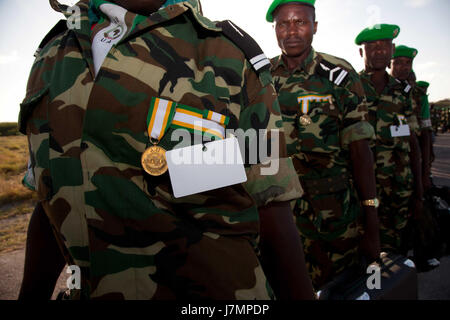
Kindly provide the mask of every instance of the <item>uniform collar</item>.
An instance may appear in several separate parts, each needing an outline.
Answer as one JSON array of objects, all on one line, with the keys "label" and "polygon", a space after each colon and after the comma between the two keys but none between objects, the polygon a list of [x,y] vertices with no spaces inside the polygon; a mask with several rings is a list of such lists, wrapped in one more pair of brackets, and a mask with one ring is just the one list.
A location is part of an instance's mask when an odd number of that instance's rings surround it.
[{"label": "uniform collar", "polygon": [[[212,22],[202,15],[200,0],[167,0],[166,3],[155,13],[161,13],[161,16],[168,18],[166,21],[175,17],[174,12],[180,12],[180,9],[184,11],[190,9],[198,23],[205,28],[214,31],[222,31]],[[93,16],[89,9],[97,3],[98,5],[102,3],[107,3],[110,1],[102,0],[81,0],[73,6],[80,8],[81,14],[81,23],[86,22],[86,19],[82,16],[89,17],[88,21],[92,21]],[[58,2],[58,0],[50,0],[49,3],[54,10],[64,14],[69,21],[73,21],[73,13],[69,10],[67,5],[63,5]],[[170,14],[166,11],[169,7],[172,14]]]},{"label": "uniform collar", "polygon": [[[397,89],[395,88],[401,89],[403,85],[403,82],[400,81],[390,75],[389,73],[385,72],[385,76],[386,74],[388,78],[388,82],[385,89],[393,89],[391,88]],[[373,72],[367,72],[366,70],[362,70],[360,73],[360,77],[364,79],[368,80],[371,86],[372,84],[370,80]]]},{"label": "uniform collar", "polygon": [[[94,78],[94,70],[91,46],[91,28],[92,24],[98,22],[99,18],[102,14],[100,10],[94,9],[102,3],[108,3],[108,1],[100,0],[81,0],[75,5],[80,11],[80,17],[76,19],[73,18],[73,13],[68,10],[60,9],[65,6],[59,4],[57,0],[51,0],[52,8],[63,13],[69,22],[80,24],[74,28],[71,28],[78,40],[84,57],[88,63],[91,74]],[[192,12],[192,16],[200,25],[206,29],[218,32],[222,30],[212,22],[201,14],[200,0],[187,0],[181,2],[169,5],[160,9],[147,17],[136,15],[135,22],[131,30],[124,36],[120,42],[127,41],[130,37],[151,27],[173,19],[183,14],[188,11]]]},{"label": "uniform collar", "polygon": [[[311,50],[309,54],[305,60],[296,68],[291,72],[293,73],[297,72],[301,72],[303,71],[309,74],[312,74],[318,61],[318,55],[314,49],[315,48],[311,48]],[[280,68],[285,69],[283,70],[288,71],[287,67],[283,60],[283,55],[280,55],[274,59],[271,69],[272,72]]]}]

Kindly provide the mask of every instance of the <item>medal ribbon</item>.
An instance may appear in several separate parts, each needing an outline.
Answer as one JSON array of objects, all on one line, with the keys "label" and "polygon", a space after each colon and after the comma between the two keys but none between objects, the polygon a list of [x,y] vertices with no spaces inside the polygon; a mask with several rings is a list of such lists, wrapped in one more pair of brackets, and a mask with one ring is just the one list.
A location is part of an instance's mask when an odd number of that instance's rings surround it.
[{"label": "medal ribbon", "polygon": [[302,112],[305,116],[306,115],[309,113],[309,99],[304,97],[298,97],[298,103],[301,104]]},{"label": "medal ribbon", "polygon": [[[176,113],[172,122],[172,127],[186,129],[193,133],[197,133],[222,139],[225,137],[225,126],[229,121],[229,117],[207,110],[201,110],[191,107],[179,104],[177,104]],[[212,120],[207,119],[209,116]]]},{"label": "medal ribbon", "polygon": [[229,117],[226,116],[209,110],[204,110],[203,113],[203,117],[209,120],[211,120],[221,124],[222,125],[227,126],[229,122]]},{"label": "medal ribbon", "polygon": [[324,102],[329,101],[330,104],[332,104],[332,96],[330,95],[323,96],[321,95],[304,95],[306,96],[301,96],[296,99],[298,99],[298,103],[301,104],[302,112],[305,115],[309,114],[310,104],[312,101],[319,102]]},{"label": "medal ribbon", "polygon": [[407,123],[406,119],[404,115],[397,115],[399,114],[396,115],[398,120],[399,125],[403,125]]},{"label": "medal ribbon", "polygon": [[147,118],[147,129],[149,137],[159,142],[163,136],[166,132],[170,125],[174,117],[176,108],[176,103],[167,100],[154,97],[152,98]]},{"label": "medal ribbon", "polygon": [[159,141],[167,131],[169,127],[186,129],[191,132],[221,139],[225,138],[225,127],[229,122],[230,118],[226,116],[216,112],[208,110],[202,110],[163,99],[154,97],[152,98],[147,118],[148,136],[154,140]]}]

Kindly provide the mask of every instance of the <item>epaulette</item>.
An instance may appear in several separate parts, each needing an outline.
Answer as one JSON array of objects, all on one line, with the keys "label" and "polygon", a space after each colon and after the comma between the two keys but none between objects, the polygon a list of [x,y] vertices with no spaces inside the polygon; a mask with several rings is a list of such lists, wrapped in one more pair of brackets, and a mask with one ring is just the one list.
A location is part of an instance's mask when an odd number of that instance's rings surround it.
[{"label": "epaulette", "polygon": [[67,24],[67,20],[60,20],[49,32],[44,38],[41,42],[39,46],[34,55],[36,58],[38,55],[45,46],[55,37],[64,32],[68,29]]},{"label": "epaulette", "polygon": [[318,64],[316,68],[316,73],[321,76],[326,78],[331,82],[338,86],[342,85],[347,81],[348,75],[348,71],[347,71],[340,67],[335,65],[330,62],[323,59],[318,63]]},{"label": "epaulette", "polygon": [[217,22],[216,26],[221,28],[224,35],[235,44],[242,50],[246,57],[252,65],[255,71],[259,74],[264,71],[269,71],[271,63],[255,40],[243,30],[237,26],[232,22],[228,20]]}]

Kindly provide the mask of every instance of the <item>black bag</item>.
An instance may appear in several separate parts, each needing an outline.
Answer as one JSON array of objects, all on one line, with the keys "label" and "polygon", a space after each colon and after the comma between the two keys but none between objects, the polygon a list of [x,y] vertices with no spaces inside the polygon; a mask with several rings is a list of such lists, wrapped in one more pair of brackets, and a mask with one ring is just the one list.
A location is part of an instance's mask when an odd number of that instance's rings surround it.
[{"label": "black bag", "polygon": [[447,206],[447,208],[450,203],[450,188],[446,186],[435,186],[434,184],[430,191],[432,195],[440,198],[446,202]]},{"label": "black bag", "polygon": [[432,205],[432,212],[439,226],[440,230],[440,240],[444,247],[443,254],[450,254],[450,212],[449,203],[438,195],[446,196],[448,192],[448,188],[437,189],[433,188]]},{"label": "black bag", "polygon": [[410,236],[410,240],[414,254],[413,257],[418,272],[426,272],[436,267],[438,265],[430,265],[428,261],[432,259],[437,259],[441,258],[444,252],[444,245],[443,245],[441,228],[439,224],[435,209],[435,201],[431,193],[427,193],[425,196],[425,200],[423,204],[423,210],[420,217],[411,219],[408,226],[411,231]]},{"label": "black bag", "polygon": [[[366,269],[373,273],[368,273],[361,274],[360,270],[354,269],[349,269],[344,272],[322,288],[318,293],[320,300],[418,300],[418,281],[416,269],[412,261],[403,256],[393,254],[381,253],[381,262],[374,262]],[[373,270],[379,270],[379,283],[373,281],[378,273]],[[373,288],[379,284],[379,289]]]}]

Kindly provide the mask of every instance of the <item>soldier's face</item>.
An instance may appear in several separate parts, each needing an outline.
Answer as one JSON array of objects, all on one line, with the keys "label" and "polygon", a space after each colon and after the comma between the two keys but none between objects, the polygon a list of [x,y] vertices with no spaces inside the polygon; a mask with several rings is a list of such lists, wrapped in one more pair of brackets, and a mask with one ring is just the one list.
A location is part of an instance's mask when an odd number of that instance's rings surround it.
[{"label": "soldier's face", "polygon": [[311,48],[313,37],[317,30],[317,22],[315,22],[315,14],[313,8],[303,5],[289,3],[278,7],[274,13],[275,28],[278,44],[284,55],[291,57],[299,57]]},{"label": "soldier's face", "polygon": [[380,40],[369,42],[364,43],[363,47],[360,51],[361,55],[364,59],[366,66],[373,70],[385,70],[389,65],[395,50],[395,46],[392,42],[392,40],[387,39],[385,40]]},{"label": "soldier's face", "polygon": [[391,64],[392,76],[401,80],[408,80],[411,74],[412,69],[413,65],[413,61],[411,58],[403,57],[398,57],[394,59],[392,59]]},{"label": "soldier's face", "polygon": [[111,0],[111,2],[115,3],[132,12],[147,16],[156,11],[164,4],[166,0]]}]

